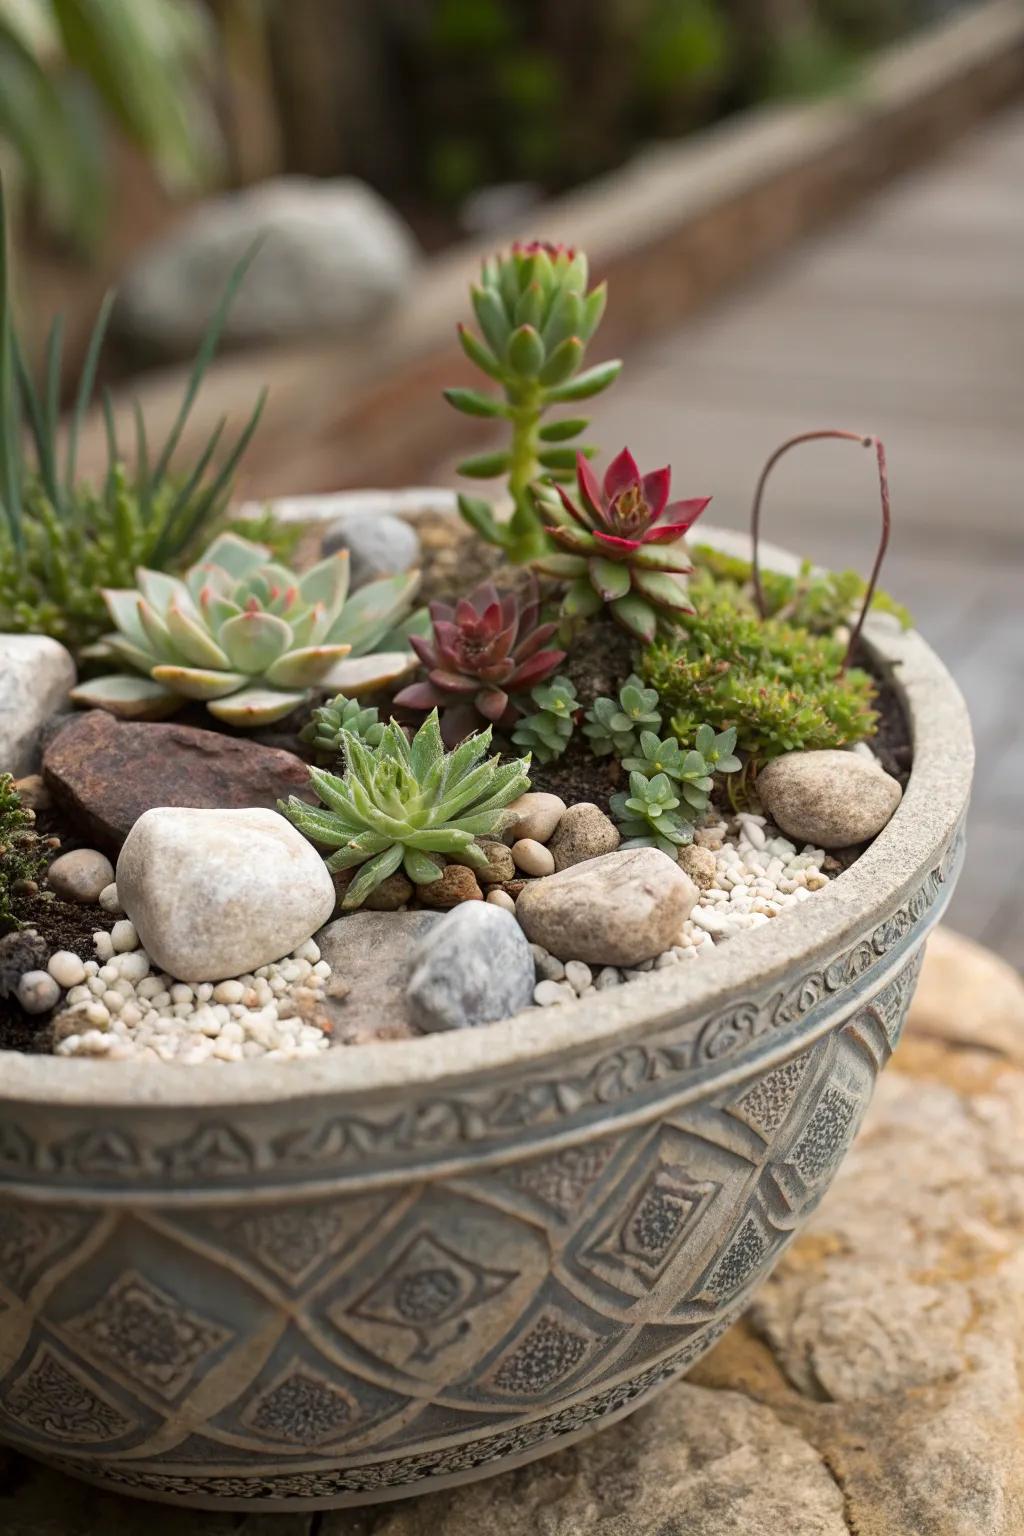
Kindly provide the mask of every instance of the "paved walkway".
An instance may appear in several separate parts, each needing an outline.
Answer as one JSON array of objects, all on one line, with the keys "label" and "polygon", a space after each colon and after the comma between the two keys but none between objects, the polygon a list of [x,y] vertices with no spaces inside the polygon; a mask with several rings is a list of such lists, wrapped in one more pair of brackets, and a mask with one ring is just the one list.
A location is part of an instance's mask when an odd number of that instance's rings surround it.
[{"label": "paved walkway", "polygon": [[[977,736],[978,768],[967,864],[949,917],[950,924],[1024,966],[1024,312],[1024,109],[990,122],[928,171],[890,188],[824,237],[807,243],[694,322],[630,356],[619,384],[595,406],[593,436],[612,450],[627,442],[643,465],[673,461],[677,494],[714,494],[714,522],[744,528],[756,474],[770,449],[794,432],[826,425],[878,432],[888,448],[895,533],[882,583],[909,605],[922,631],[940,650],[967,696]],[[814,444],[783,460],[769,485],[764,513],[764,534],[831,566],[868,566],[876,533],[877,497],[870,457],[842,444]]]}]

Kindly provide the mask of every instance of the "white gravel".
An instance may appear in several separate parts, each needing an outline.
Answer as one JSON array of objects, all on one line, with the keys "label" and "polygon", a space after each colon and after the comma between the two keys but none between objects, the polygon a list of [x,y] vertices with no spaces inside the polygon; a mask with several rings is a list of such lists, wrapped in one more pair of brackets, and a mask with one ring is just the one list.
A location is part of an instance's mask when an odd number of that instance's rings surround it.
[{"label": "white gravel", "polygon": [[548,1007],[634,980],[651,971],[699,957],[738,933],[763,925],[786,909],[800,903],[830,882],[823,868],[827,852],[807,845],[800,851],[763,816],[745,812],[729,821],[705,825],[696,832],[695,842],[715,853],[714,882],[700,893],[698,902],[683,927],[678,945],[632,969],[605,967],[592,976],[590,968],[577,961],[562,962],[538,945],[531,945],[538,977],[533,999],[537,1006]]},{"label": "white gravel", "polygon": [[[284,959],[228,982],[187,984],[154,970],[129,921],[116,923],[112,932],[93,935],[97,958],[81,963],[83,979],[68,991],[64,1008],[55,1021],[56,1055],[116,1059],[142,1058],[193,1065],[211,1060],[234,1061],[259,1057],[281,1060],[315,1056],[331,1045],[321,1004],[331,969],[311,939]],[[54,989],[59,977],[43,976]],[[57,968],[70,976],[71,966]]]}]

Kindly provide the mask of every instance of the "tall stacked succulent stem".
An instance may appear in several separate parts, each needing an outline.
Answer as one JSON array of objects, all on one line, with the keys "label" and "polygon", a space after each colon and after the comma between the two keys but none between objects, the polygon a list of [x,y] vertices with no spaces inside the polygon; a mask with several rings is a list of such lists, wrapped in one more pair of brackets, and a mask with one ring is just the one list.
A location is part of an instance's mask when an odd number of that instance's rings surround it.
[{"label": "tall stacked succulent stem", "polygon": [[586,418],[568,418],[543,424],[544,413],[553,405],[589,398],[608,387],[622,366],[616,359],[580,372],[586,346],[601,320],[607,295],[604,283],[587,293],[588,269],[585,255],[565,247],[533,242],[484,262],[480,282],[470,292],[480,335],[461,324],[457,330],[464,353],[486,377],[502,386],[504,398],[466,387],[445,390],[447,401],[467,415],[510,423],[510,445],[467,458],[458,468],[471,479],[506,476],[513,512],[508,523],[498,522],[488,501],[464,495],[458,499],[462,515],[480,536],[503,549],[509,560],[528,564],[551,548],[532,492],[543,479],[570,479],[576,453],[564,445],[588,426]]}]

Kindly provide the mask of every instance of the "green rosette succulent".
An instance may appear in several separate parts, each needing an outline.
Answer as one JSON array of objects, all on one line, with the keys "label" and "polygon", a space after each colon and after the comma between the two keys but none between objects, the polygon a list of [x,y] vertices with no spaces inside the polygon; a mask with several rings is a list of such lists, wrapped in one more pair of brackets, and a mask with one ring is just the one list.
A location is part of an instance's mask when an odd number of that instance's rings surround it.
[{"label": "green rosette succulent", "polygon": [[592,753],[596,756],[614,755],[620,758],[639,750],[639,732],[645,726],[657,732],[662,723],[657,690],[646,687],[636,674],[631,674],[619,692],[618,698],[598,697],[584,717],[583,733],[589,740]]},{"label": "green rosette succulent", "polygon": [[[138,590],[105,590],[103,595],[117,631],[103,639],[102,650],[129,670],[89,680],[71,691],[74,702],[104,708],[125,718],[158,718],[173,712],[186,700],[201,700],[215,717],[237,727],[258,727],[277,721],[306,701],[313,686],[345,686],[339,664],[388,647],[390,632],[406,612],[420,580],[418,571],[400,573],[365,585],[348,600],[349,567],[347,551],[334,553],[300,576],[272,559],[268,548],[227,532],[218,537],[183,579],[143,568],[137,571]],[[363,687],[381,686],[406,667],[406,658],[388,653],[378,667],[361,665],[358,679]]]},{"label": "green rosette succulent", "polygon": [[610,806],[623,839],[622,848],[653,846],[675,860],[679,848],[692,842],[693,826],[686,812],[679,814],[680,800],[668,775],[660,772],[650,779],[634,769],[629,778],[629,790],[611,795]]},{"label": "green rosette succulent", "polygon": [[501,764],[499,756],[484,758],[491,741],[491,727],[464,740],[451,753],[445,753],[436,707],[410,741],[397,723],[389,722],[375,748],[344,729],[341,734],[346,767],[343,777],[312,767],[309,776],[323,807],[313,807],[293,795],[278,807],[309,840],[334,851],[325,862],[334,873],[362,866],[345,893],[341,906],[349,910],[359,907],[381,882],[401,868],[415,884],[427,884],[441,878],[444,854],[483,869],[488,857],[474,840],[501,832],[506,806],[529,788],[529,758]]},{"label": "green rosette succulent", "polygon": [[561,757],[566,751],[573,736],[576,715],[580,708],[573,682],[566,676],[557,676],[550,681],[533,689],[530,696],[537,709],[518,722],[512,734],[512,744],[530,751],[533,758],[543,764],[547,764]]},{"label": "green rosette succulent", "polygon": [[309,721],[299,733],[299,739],[312,747],[318,763],[322,764],[334,762],[341,754],[343,733],[347,731],[372,747],[379,745],[384,729],[384,723],[379,720],[379,711],[375,706],[361,706],[358,700],[339,694],[312,711]]}]

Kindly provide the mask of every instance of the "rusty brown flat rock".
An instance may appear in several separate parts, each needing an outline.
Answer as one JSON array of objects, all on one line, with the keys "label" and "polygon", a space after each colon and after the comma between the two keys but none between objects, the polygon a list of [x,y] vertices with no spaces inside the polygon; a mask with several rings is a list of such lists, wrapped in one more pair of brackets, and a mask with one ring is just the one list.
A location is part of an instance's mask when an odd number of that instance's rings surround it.
[{"label": "rusty brown flat rock", "polygon": [[274,808],[279,798],[294,794],[315,803],[306,765],[294,754],[224,733],[175,723],[122,722],[96,709],[73,718],[45,747],[42,776],[53,797],[100,848],[116,853],[141,814],[155,807],[214,808]]}]

